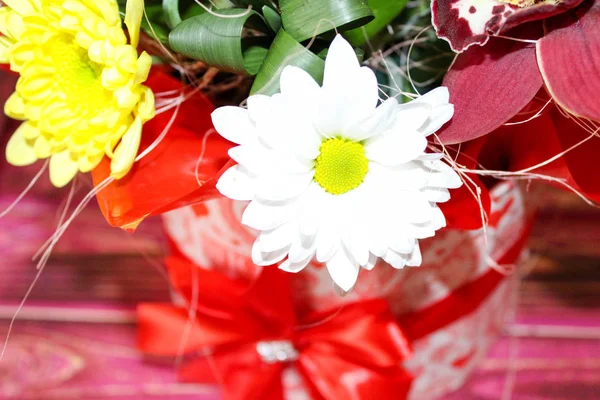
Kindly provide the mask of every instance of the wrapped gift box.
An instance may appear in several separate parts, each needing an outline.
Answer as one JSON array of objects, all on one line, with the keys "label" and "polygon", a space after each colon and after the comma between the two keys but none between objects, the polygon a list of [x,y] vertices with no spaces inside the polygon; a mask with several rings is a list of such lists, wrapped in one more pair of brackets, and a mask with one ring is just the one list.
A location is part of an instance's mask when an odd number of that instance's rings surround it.
[{"label": "wrapped gift box", "polygon": [[[474,231],[444,230],[431,239],[422,241],[423,267],[395,270],[381,261],[372,271],[362,271],[355,288],[344,297],[335,291],[324,265],[315,264],[292,277],[290,294],[297,314],[302,315],[375,299],[385,299],[409,340],[414,353],[403,367],[414,377],[408,397],[412,399],[433,399],[458,388],[477,365],[502,328],[506,313],[511,307],[514,281],[501,273],[502,269],[509,271],[518,259],[528,230],[528,224],[520,191],[512,183],[501,183],[492,190],[492,212],[486,232]],[[249,256],[256,233],[239,223],[246,204],[225,199],[219,199],[173,211],[164,216],[164,224],[174,252],[185,257],[198,267],[223,273],[233,279],[251,282],[260,274],[262,268],[254,266]],[[292,367],[282,375],[287,397],[291,400],[308,399],[304,382]]]}]

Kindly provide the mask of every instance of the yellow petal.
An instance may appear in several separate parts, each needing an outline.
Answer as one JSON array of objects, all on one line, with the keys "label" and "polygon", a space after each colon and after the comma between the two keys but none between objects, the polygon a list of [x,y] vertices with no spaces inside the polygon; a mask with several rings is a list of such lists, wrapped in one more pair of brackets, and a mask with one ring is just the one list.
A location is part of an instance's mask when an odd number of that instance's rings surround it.
[{"label": "yellow petal", "polygon": [[12,47],[11,54],[11,70],[16,72],[20,72],[26,62],[34,59],[35,57],[36,46],[32,44],[24,42],[18,42]]},{"label": "yellow petal", "polygon": [[140,84],[146,81],[148,77],[150,70],[152,66],[152,59],[150,55],[144,51],[140,56],[137,62],[137,67],[136,74],[134,82],[134,86]]},{"label": "yellow petal", "polygon": [[127,45],[117,46],[115,54],[118,68],[123,71],[133,74],[136,74],[138,67],[138,57],[137,52],[133,46]]},{"label": "yellow petal", "polygon": [[19,120],[26,120],[25,113],[25,105],[23,99],[17,92],[13,92],[13,93],[6,102],[4,108],[4,113],[11,118]]},{"label": "yellow petal", "polygon": [[25,25],[23,21],[23,17],[17,13],[13,12],[7,12],[4,22],[5,24],[5,34],[16,40],[20,39],[26,30]]},{"label": "yellow petal", "polygon": [[37,160],[33,146],[33,143],[25,138],[24,131],[31,128],[30,123],[25,122],[17,129],[8,142],[6,149],[6,159],[11,165],[18,166],[26,166],[35,163]]},{"label": "yellow petal", "polygon": [[9,38],[4,36],[0,36],[0,63],[2,64],[6,64],[10,63],[10,56],[12,48],[14,43]]},{"label": "yellow petal", "polygon": [[36,71],[34,74],[22,74],[21,79],[18,80],[17,89],[18,93],[25,99],[34,101],[37,100],[43,100],[52,96],[52,89],[54,85],[53,76]]},{"label": "yellow petal", "polygon": [[123,136],[120,143],[115,150],[111,163],[111,176],[117,179],[123,178],[130,170],[136,158],[141,140],[142,128],[142,122],[140,118],[136,118],[135,120],[128,130]]},{"label": "yellow petal", "polygon": [[50,179],[53,185],[58,188],[64,187],[66,185],[74,178],[78,171],[78,163],[71,157],[71,153],[69,150],[65,150],[57,154],[56,154],[51,157],[49,166],[50,172]]},{"label": "yellow petal", "polygon": [[0,7],[0,33],[7,36],[10,36],[8,28],[8,19],[14,14],[9,7]]},{"label": "yellow petal", "polygon": [[87,5],[90,9],[96,9],[107,22],[112,25],[116,25],[121,23],[117,2],[114,0],[105,0],[101,1],[95,0],[79,0]]},{"label": "yellow petal", "polygon": [[36,12],[36,8],[34,3],[29,0],[3,0],[3,3],[21,15],[26,15],[31,14]]},{"label": "yellow petal", "polygon": [[114,95],[117,101],[117,104],[120,109],[128,110],[134,107],[140,98],[140,92],[133,92],[129,86],[123,86],[114,91]]},{"label": "yellow petal", "polygon": [[138,104],[137,114],[142,120],[144,122],[151,120],[155,115],[155,101],[154,94],[151,89],[145,86],[142,86],[143,93],[142,94],[141,99]]},{"label": "yellow petal", "polygon": [[140,30],[141,23],[144,11],[144,0],[127,0],[126,7],[125,23],[128,29],[130,37],[130,42],[133,47],[137,47],[139,42]]},{"label": "yellow petal", "polygon": [[100,162],[104,156],[104,155],[105,154],[101,153],[98,155],[88,155],[84,157],[81,157],[78,161],[79,170],[84,173],[89,172],[95,168]]},{"label": "yellow petal", "polygon": [[102,84],[106,89],[111,90],[115,90],[124,86],[128,82],[129,78],[129,74],[123,73],[116,67],[112,67],[110,68],[104,68],[101,76]]},{"label": "yellow petal", "polygon": [[22,129],[23,135],[25,139],[32,142],[36,139],[42,135],[42,133],[36,124],[31,121],[27,121],[27,123],[26,124],[22,124]]},{"label": "yellow petal", "polygon": [[45,159],[51,156],[52,154],[52,150],[50,145],[43,135],[38,137],[35,141],[34,150],[37,159]]}]

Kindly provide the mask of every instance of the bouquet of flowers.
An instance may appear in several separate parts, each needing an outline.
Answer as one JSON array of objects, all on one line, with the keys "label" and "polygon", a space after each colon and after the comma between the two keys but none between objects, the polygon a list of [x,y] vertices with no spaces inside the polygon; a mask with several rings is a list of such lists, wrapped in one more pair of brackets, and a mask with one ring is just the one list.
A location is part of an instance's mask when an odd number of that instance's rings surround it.
[{"label": "bouquet of flowers", "polygon": [[540,179],[572,191],[590,203],[600,197],[593,158],[600,147],[600,0],[525,1],[501,0],[249,0],[2,0],[0,11],[0,62],[18,76],[16,88],[5,104],[5,115],[22,122],[7,142],[6,159],[11,165],[26,166],[42,160],[55,187],[67,186],[81,173],[91,172],[95,186],[69,218],[65,218],[45,247],[40,267],[80,209],[95,197],[108,223],[131,232],[150,215],[162,215],[172,251],[165,263],[174,289],[173,304],[140,304],[140,348],[150,355],[177,358],[182,380],[221,384],[225,399],[301,399],[434,398],[459,387],[500,330],[513,285],[507,273],[519,259],[530,221],[516,180]]}]

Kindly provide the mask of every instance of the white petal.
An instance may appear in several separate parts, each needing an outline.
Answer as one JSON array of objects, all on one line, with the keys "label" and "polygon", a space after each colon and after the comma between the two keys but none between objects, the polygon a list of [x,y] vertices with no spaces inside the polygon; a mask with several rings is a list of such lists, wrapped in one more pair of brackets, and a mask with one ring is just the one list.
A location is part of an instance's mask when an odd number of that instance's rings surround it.
[{"label": "white petal", "polygon": [[365,265],[362,267],[368,270],[372,270],[375,266],[377,263],[378,259],[379,258],[374,255],[370,253],[369,255],[369,259],[366,265]]},{"label": "white petal", "polygon": [[446,164],[440,161],[436,166],[437,171],[433,171],[428,174],[427,179],[427,183],[429,186],[442,187],[451,189],[455,189],[461,187],[463,183],[460,177],[456,171]]},{"label": "white petal", "polygon": [[257,179],[255,189],[257,198],[268,201],[281,201],[291,199],[297,197],[306,192],[312,181],[314,175],[313,171],[302,174],[263,174]]},{"label": "white petal", "polygon": [[279,269],[280,269],[287,272],[294,273],[300,272],[303,269],[307,266],[311,259],[310,257],[306,259],[296,263],[292,262],[288,259],[283,262],[279,265]]},{"label": "white petal", "polygon": [[338,35],[330,46],[325,64],[324,78],[321,99],[315,120],[315,124],[321,134],[327,137],[345,134],[345,129],[350,127],[370,116],[375,109],[378,101],[378,89],[377,80],[373,71],[366,67],[361,68],[352,46],[342,37]]},{"label": "white petal", "polygon": [[229,148],[228,155],[242,167],[253,175],[255,175],[262,172],[267,166],[264,161],[264,157],[260,157],[260,153],[262,153],[260,146],[255,146],[247,145],[245,146],[237,146],[230,149]]},{"label": "white petal", "polygon": [[413,102],[424,103],[428,104],[433,107],[449,104],[449,92],[447,87],[442,86],[434,89],[414,100]]},{"label": "white petal", "polygon": [[255,241],[255,242],[252,248],[252,259],[255,264],[259,266],[267,266],[275,264],[279,262],[284,259],[287,254],[288,248],[284,248],[276,251],[270,252],[262,252],[261,247],[260,238]]},{"label": "white petal", "polygon": [[418,242],[415,246],[414,250],[412,251],[411,255],[406,264],[406,265],[415,267],[416,266],[420,266],[422,263],[422,256]]},{"label": "white petal", "polygon": [[440,203],[447,202],[450,198],[450,193],[448,189],[439,187],[427,187],[422,190],[422,192],[426,197],[428,201],[433,202]]},{"label": "white petal", "polygon": [[396,252],[401,253],[408,254],[412,252],[417,242],[414,238],[407,237],[398,231],[394,237],[393,236],[390,242],[390,248]]},{"label": "white petal", "polygon": [[357,280],[360,267],[357,262],[353,260],[351,256],[342,245],[338,250],[326,263],[329,272],[334,282],[347,293],[354,286]]},{"label": "white petal", "polygon": [[368,203],[372,197],[364,194],[364,192],[357,190],[357,194],[363,194],[352,201],[352,210],[361,210],[353,216],[351,211],[347,216],[351,225],[349,231],[344,243],[354,259],[355,259],[361,267],[367,264],[369,260],[369,249],[367,235],[369,225],[377,222],[366,219],[366,211],[374,205]]},{"label": "white petal", "polygon": [[318,230],[316,239],[317,243],[316,244],[317,248],[316,257],[319,262],[325,262],[331,258],[338,250],[341,244],[341,239],[336,229],[332,225],[331,223],[325,222]]},{"label": "white petal", "polygon": [[260,250],[263,252],[270,252],[280,250],[286,247],[289,248],[294,238],[294,234],[297,234],[296,223],[288,222],[276,228],[271,230],[260,232]]},{"label": "white petal", "polygon": [[248,143],[256,139],[255,127],[250,118],[247,110],[239,107],[226,106],[216,109],[211,115],[214,127],[219,134],[226,139],[234,143],[239,144]]},{"label": "white petal", "polygon": [[426,103],[420,103],[416,101],[414,101],[400,105],[397,112],[395,125],[394,123],[394,128],[402,132],[407,131],[414,131],[423,126],[430,116],[432,111],[432,106]]},{"label": "white petal", "polygon": [[453,118],[454,112],[454,105],[450,105],[452,104],[438,107],[433,110],[429,118],[425,124],[419,128],[419,131],[423,133],[426,137],[436,132],[445,124]]},{"label": "white petal", "polygon": [[[306,160],[313,160],[318,156],[321,143],[321,137],[312,122],[312,118],[305,109],[299,107],[297,101],[293,101],[279,94],[269,97],[260,95],[252,96],[248,100],[249,114],[256,124],[256,130],[261,142],[269,148],[285,153],[285,155],[293,158],[300,157]],[[312,106],[317,107],[318,103]]]},{"label": "white petal", "polygon": [[314,256],[316,249],[316,237],[308,237],[300,235],[296,233],[296,235],[293,239],[292,244],[290,248],[288,257],[291,262],[294,263],[300,262],[306,259],[310,259]]},{"label": "white petal", "polygon": [[419,192],[414,193],[409,193],[397,199],[396,200],[397,207],[401,208],[404,212],[404,219],[412,223],[423,223],[429,221],[433,218],[433,213],[431,203],[429,203],[423,194]]},{"label": "white petal", "polygon": [[447,122],[452,118],[454,111],[454,106],[449,103],[449,93],[447,87],[440,87],[431,91],[417,99],[413,102],[429,104],[432,108],[432,110],[428,119],[419,129],[426,137],[438,130]]},{"label": "white petal", "polygon": [[441,159],[445,156],[441,153],[426,153],[418,157],[418,160],[421,161],[436,161]]},{"label": "white petal", "polygon": [[365,154],[368,159],[386,165],[399,165],[415,159],[424,152],[427,145],[427,140],[417,131],[400,132],[388,130],[384,133],[375,137],[368,139],[365,145]]},{"label": "white petal", "polygon": [[320,88],[318,84],[307,72],[300,68],[293,66],[286,66],[281,73],[280,82],[280,89],[282,94],[289,98],[301,107],[300,112],[306,112],[315,108],[316,104],[315,104],[320,92]]},{"label": "white petal", "polygon": [[265,120],[269,120],[273,114],[274,100],[272,97],[264,95],[259,94],[248,97],[247,102],[248,111],[250,119],[254,122],[258,123]]},{"label": "white petal", "polygon": [[367,118],[344,130],[344,137],[356,141],[360,141],[376,135],[388,129],[395,120],[396,117],[398,104],[396,98],[390,98],[383,103]]},{"label": "white petal", "polygon": [[440,229],[446,226],[446,219],[443,213],[439,207],[436,206],[432,208],[433,215],[432,220],[432,228],[436,230]]},{"label": "white petal", "polygon": [[359,61],[353,48],[341,35],[337,35],[332,42],[329,48],[326,59],[324,72],[323,87],[334,91],[339,90],[345,90],[346,86],[350,84],[354,74],[360,67]]},{"label": "white petal", "polygon": [[229,168],[219,179],[216,186],[217,190],[222,194],[227,197],[234,200],[248,201],[253,199],[255,194],[254,187],[254,178],[242,166],[236,165]]},{"label": "white petal", "polygon": [[376,78],[374,72],[370,69],[366,67],[362,67],[354,72],[344,71],[340,73],[341,77],[347,80],[341,88],[335,89],[323,87],[322,94],[314,122],[319,132],[326,137],[331,137],[340,135],[345,136],[346,130],[369,117],[375,111],[378,100],[378,87]]},{"label": "white petal", "polygon": [[390,249],[388,249],[382,258],[395,269],[401,269],[405,267],[409,257],[406,255],[398,253]]},{"label": "white petal", "polygon": [[406,232],[418,239],[423,239],[435,236],[435,229],[431,222],[420,224],[411,224],[406,227]]},{"label": "white petal", "polygon": [[242,223],[255,229],[263,231],[274,229],[282,225],[291,219],[296,208],[296,202],[288,203],[264,202],[256,200],[254,199],[247,207],[242,216]]},{"label": "white petal", "polygon": [[325,206],[322,201],[326,201],[328,195],[319,185],[319,184],[313,181],[310,185],[306,192],[302,197],[301,201],[301,205],[299,209],[298,220],[299,228],[302,235],[307,236],[315,236],[320,225],[322,224],[323,220],[322,216],[325,211]]}]

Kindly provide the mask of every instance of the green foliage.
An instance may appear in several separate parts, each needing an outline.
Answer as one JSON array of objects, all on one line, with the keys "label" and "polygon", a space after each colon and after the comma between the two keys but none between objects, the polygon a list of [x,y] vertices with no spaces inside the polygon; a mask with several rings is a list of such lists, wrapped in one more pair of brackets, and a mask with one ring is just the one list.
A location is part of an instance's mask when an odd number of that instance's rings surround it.
[{"label": "green foliage", "polygon": [[251,90],[251,94],[257,94],[257,93],[269,95],[279,92],[279,77],[284,67],[290,65],[296,66],[305,70],[318,82],[322,83],[324,68],[324,60],[312,52],[297,41],[283,29],[280,29],[271,47]]},{"label": "green foliage", "polygon": [[208,64],[230,72],[253,75],[257,73],[267,52],[268,38],[263,36],[243,37],[242,33],[247,29],[265,32],[270,31],[260,14],[250,10],[233,8],[235,9],[219,10],[218,14],[206,13],[193,17],[180,23],[169,35],[169,42],[172,49],[188,57],[203,61]]}]

